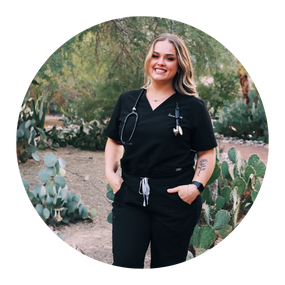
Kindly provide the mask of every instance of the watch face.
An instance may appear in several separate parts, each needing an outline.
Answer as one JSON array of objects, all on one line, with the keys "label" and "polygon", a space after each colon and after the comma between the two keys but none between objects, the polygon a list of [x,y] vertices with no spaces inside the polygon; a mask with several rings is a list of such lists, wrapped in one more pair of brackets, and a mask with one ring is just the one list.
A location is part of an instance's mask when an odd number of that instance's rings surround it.
[{"label": "watch face", "polygon": [[195,181],[193,181],[192,184],[196,185],[199,191],[202,192],[204,188],[203,184],[199,182]]}]

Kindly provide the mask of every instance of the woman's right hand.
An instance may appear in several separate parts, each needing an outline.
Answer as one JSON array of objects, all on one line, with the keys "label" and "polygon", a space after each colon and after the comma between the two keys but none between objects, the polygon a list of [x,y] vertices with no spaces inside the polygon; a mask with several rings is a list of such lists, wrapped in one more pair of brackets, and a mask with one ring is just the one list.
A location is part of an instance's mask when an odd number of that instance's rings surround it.
[{"label": "woman's right hand", "polygon": [[121,185],[123,181],[122,177],[116,173],[112,172],[114,173],[110,173],[107,175],[107,179],[110,185],[113,190],[113,193],[116,194],[119,190],[121,187]]}]

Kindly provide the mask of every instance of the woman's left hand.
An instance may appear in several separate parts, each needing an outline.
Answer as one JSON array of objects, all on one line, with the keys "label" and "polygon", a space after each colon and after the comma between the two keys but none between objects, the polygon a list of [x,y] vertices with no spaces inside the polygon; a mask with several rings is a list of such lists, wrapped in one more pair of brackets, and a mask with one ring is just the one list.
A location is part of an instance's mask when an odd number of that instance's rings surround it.
[{"label": "woman's left hand", "polygon": [[173,188],[167,190],[168,193],[174,193],[178,192],[179,197],[184,201],[189,204],[191,204],[196,198],[200,193],[196,185],[192,184],[188,184],[190,185],[183,185]]}]

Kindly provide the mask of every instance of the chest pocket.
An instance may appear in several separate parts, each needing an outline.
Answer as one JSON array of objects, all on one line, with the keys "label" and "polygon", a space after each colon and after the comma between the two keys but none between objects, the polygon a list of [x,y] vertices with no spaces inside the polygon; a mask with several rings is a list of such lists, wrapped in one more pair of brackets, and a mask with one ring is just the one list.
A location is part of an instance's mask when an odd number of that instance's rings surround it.
[{"label": "chest pocket", "polygon": [[136,133],[136,139],[140,140],[144,140],[153,141],[156,143],[162,143],[167,140],[172,140],[175,136],[173,132],[173,128],[175,127],[175,119],[168,116],[168,112],[154,112],[152,113],[144,114],[140,114],[140,118],[138,122]]}]

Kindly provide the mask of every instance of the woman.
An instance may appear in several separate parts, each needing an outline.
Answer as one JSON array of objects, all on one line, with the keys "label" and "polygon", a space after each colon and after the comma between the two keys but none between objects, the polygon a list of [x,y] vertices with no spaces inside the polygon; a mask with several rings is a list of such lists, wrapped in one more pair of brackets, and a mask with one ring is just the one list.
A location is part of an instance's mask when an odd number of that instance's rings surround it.
[{"label": "woman", "polygon": [[[144,67],[145,73],[145,84],[142,90],[134,90],[125,92],[120,96],[109,124],[106,133],[108,137],[105,152],[106,177],[115,194],[113,206],[113,249],[114,265],[131,268],[143,268],[145,255],[149,245],[151,246],[151,268],[169,266],[185,261],[187,254],[190,239],[201,212],[202,203],[200,194],[212,174],[215,163],[215,152],[216,142],[213,132],[211,121],[204,102],[197,97],[193,76],[192,66],[187,48],[181,39],[171,34],[162,34],[153,41],[146,56]],[[196,168],[194,172],[194,158],[196,152],[198,158]],[[122,170],[122,176],[116,173],[120,163]]]}]

